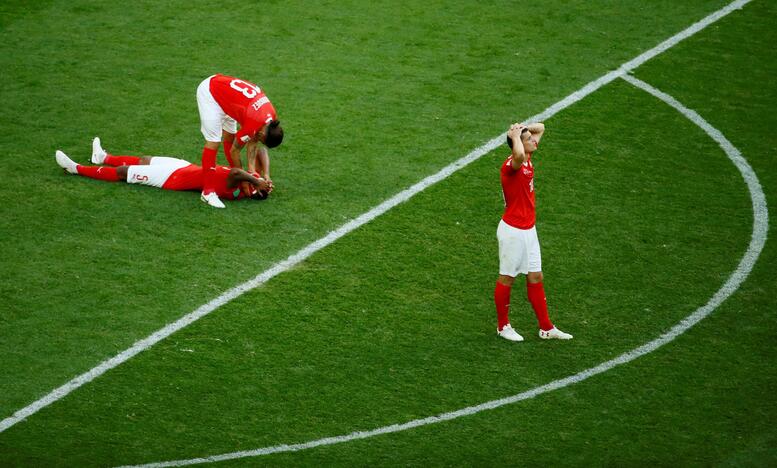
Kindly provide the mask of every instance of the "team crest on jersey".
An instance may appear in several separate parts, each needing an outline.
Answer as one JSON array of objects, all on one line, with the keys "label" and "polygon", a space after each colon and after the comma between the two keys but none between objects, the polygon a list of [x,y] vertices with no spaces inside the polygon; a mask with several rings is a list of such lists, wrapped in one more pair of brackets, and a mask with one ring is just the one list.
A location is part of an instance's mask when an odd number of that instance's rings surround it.
[{"label": "team crest on jersey", "polygon": [[532,176],[533,174],[533,169],[529,167],[523,166],[522,169],[523,174],[526,176]]}]

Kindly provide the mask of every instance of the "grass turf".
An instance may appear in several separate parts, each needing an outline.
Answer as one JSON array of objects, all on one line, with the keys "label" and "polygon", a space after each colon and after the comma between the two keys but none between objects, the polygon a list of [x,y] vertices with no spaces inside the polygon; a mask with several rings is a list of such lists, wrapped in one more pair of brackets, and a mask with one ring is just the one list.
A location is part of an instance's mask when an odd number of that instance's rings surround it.
[{"label": "grass turf", "polygon": [[[548,137],[537,157],[540,231],[553,316],[578,336],[571,346],[514,348],[493,339],[490,293],[496,265],[493,231],[501,207],[495,169],[503,155],[499,151],[328,249],[297,269],[240,299],[0,436],[0,455],[8,463],[108,464],[205,455],[362,430],[518,392],[583,368],[643,342],[702,304],[730,272],[746,245],[750,215],[740,180],[722,152],[695,127],[626,83],[614,83],[550,121]],[[198,13],[167,18],[173,29],[133,39],[127,30],[143,27],[129,18],[117,16],[109,7],[64,8],[52,2],[57,17],[21,13],[4,31],[21,48],[21,32],[28,28],[25,47],[40,51],[47,40],[75,49],[86,44],[82,32],[66,40],[45,36],[52,23],[75,18],[98,46],[49,66],[65,77],[57,105],[41,110],[50,129],[3,167],[4,190],[22,187],[30,163],[40,165],[46,196],[19,200],[2,224],[7,262],[1,272],[8,310],[3,315],[3,405],[7,413],[270,264],[502,130],[517,115],[529,115],[721,5],[706,1],[663,12],[634,9],[614,24],[614,10],[597,15],[578,2],[567,10],[568,16],[549,12],[532,30],[541,41],[515,52],[517,38],[496,7],[484,8],[480,26],[461,31],[460,8],[363,11],[350,4],[281,17],[271,4],[263,20],[284,43],[283,64],[257,80],[298,129],[274,160],[274,175],[282,190],[262,206],[233,203],[224,214],[197,205],[196,195],[163,193],[64,177],[56,171],[50,154],[55,142],[86,156],[89,138],[100,127],[108,149],[139,147],[194,154],[200,145],[192,96],[195,84],[207,73],[186,70],[200,60],[180,52],[178,43],[150,39],[182,35],[183,25]],[[663,463],[685,453],[686,462],[758,461],[773,432],[751,429],[739,453],[728,446],[701,458],[710,428],[694,423],[711,401],[728,402],[712,419],[742,418],[743,403],[761,398],[773,380],[767,371],[746,395],[751,400],[726,399],[732,385],[705,380],[694,357],[710,352],[702,342],[518,407],[537,414],[520,428],[508,409],[414,432],[297,454],[279,455],[264,462],[353,464],[357,460],[396,463],[513,460],[509,450],[492,459],[505,444],[542,460],[549,446],[579,453],[571,462],[634,462],[647,458]],[[752,120],[711,120],[752,158],[758,175],[767,174],[775,142],[764,136],[770,118],[761,98],[773,98],[763,86],[754,91],[748,79],[711,99],[699,84],[731,37],[774,13],[759,1],[637,73],[708,117],[754,108]],[[768,36],[726,52],[732,68],[769,76]],[[774,280],[752,280],[757,337],[774,336],[768,313]],[[54,84],[9,67],[20,79],[5,92],[20,109]],[[145,51],[148,60],[134,58],[132,76],[113,76],[127,56],[116,55],[112,66],[98,68],[94,62],[123,47]],[[586,435],[599,435],[619,448],[636,427],[675,427],[614,453]],[[730,351],[711,362],[714,372],[743,352],[724,337],[713,341]],[[536,64],[519,54],[555,57],[571,43],[578,52],[575,60],[538,60]],[[531,330],[533,320],[516,291],[514,321]],[[165,61],[172,75],[149,82],[147,70]],[[201,47],[214,25],[184,35]],[[756,337],[741,345],[768,360]],[[696,406],[690,397],[699,386],[712,396]],[[473,102],[485,117],[473,133],[471,117]],[[614,403],[610,400],[614,379],[617,395],[648,394]],[[46,63],[34,54],[2,59]],[[672,385],[663,392],[653,391],[652,379]],[[97,91],[82,87],[84,77],[96,79]],[[504,73],[525,64],[515,81]],[[692,68],[689,73],[667,75],[665,70]],[[365,18],[391,18],[374,27]],[[538,430],[550,420],[556,434]],[[775,259],[768,248],[760,265]],[[564,414],[582,414],[572,425]],[[761,411],[774,415],[770,399]]]}]

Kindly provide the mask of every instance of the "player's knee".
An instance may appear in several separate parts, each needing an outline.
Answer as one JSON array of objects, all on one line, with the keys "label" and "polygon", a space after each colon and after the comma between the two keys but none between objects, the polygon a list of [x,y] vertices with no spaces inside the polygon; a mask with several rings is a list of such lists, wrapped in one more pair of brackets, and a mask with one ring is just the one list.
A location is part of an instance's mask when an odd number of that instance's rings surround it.
[{"label": "player's knee", "polygon": [[502,284],[506,286],[511,286],[514,282],[515,278],[511,276],[505,275],[499,275],[497,281]]},{"label": "player's knee", "polygon": [[127,180],[128,166],[120,166],[116,168],[116,173],[119,179],[120,180],[125,181]]},{"label": "player's knee", "polygon": [[139,165],[150,165],[152,157],[146,156],[142,157],[141,157],[139,161]]},{"label": "player's knee", "polygon": [[539,272],[529,272],[527,275],[527,281],[530,283],[539,283],[543,281],[543,275],[541,271]]}]

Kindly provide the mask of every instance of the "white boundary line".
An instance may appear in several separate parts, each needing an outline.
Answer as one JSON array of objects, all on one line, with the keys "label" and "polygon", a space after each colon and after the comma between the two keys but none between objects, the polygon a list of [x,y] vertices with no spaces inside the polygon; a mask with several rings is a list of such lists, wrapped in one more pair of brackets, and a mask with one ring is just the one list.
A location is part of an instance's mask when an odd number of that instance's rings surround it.
[{"label": "white boundary line", "polygon": [[[0,421],[0,433],[55,402],[63,398],[73,391],[132,358],[138,354],[245,293],[263,284],[277,275],[290,269],[333,242],[374,219],[432,185],[444,179],[488,153],[503,143],[505,137],[504,133],[487,142],[465,156],[389,199],[309,245],[250,280],[231,289],[188,314],[134,344],[129,348],[68,382],[10,416]],[[539,114],[524,120],[537,121],[545,120],[582,99],[598,89],[701,30],[737,9],[741,8],[752,0],[737,0],[708,16],[621,66],[616,70],[606,74],[566,97]]]},{"label": "white boundary line", "polygon": [[330,445],[402,431],[454,419],[529,399],[577,383],[643,356],[672,341],[706,317],[739,288],[751,271],[766,242],[768,227],[768,212],[763,191],[754,172],[738,150],[719,132],[694,111],[685,107],[672,97],[634,77],[626,75],[623,79],[658,98],[677,110],[702,129],[718,143],[740,172],[746,183],[750,193],[754,217],[752,234],[748,249],[736,269],[724,284],[706,304],[681,321],[664,334],[650,342],[610,360],[571,376],[557,380],[513,396],[401,424],[396,424],[367,431],[359,431],[346,435],[331,437],[293,445],[280,445],[199,458],[144,464],[135,467],[158,468],[216,462],[283,452],[298,451],[326,445]]}]

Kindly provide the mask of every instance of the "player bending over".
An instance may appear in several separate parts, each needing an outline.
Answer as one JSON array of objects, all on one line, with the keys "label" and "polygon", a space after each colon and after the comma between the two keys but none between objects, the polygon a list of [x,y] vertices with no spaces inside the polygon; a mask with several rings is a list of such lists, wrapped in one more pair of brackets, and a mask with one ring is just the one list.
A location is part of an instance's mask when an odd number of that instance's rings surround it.
[{"label": "player bending over", "polygon": [[[224,152],[231,167],[242,168],[240,152],[245,145],[247,156],[247,168],[249,172],[256,172],[270,182],[268,148],[273,148],[281,144],[283,137],[283,132],[274,107],[261,88],[250,82],[230,76],[217,74],[204,79],[198,87],[196,94],[201,123],[201,131],[205,139],[205,143],[202,155],[202,166],[205,171],[205,179],[201,197],[202,201],[213,207],[225,208],[212,186],[212,170],[215,166],[218,148],[223,139]],[[239,123],[240,131],[236,130]]]},{"label": "player bending over", "polygon": [[539,336],[543,339],[573,339],[572,335],[563,332],[556,328],[549,318],[543,283],[540,247],[535,226],[535,216],[534,169],[531,160],[532,155],[536,150],[545,129],[544,124],[536,123],[528,126],[516,123],[512,125],[507,133],[507,142],[511,149],[511,154],[501,167],[501,181],[505,203],[505,211],[497,230],[497,236],[499,247],[499,273],[494,293],[498,323],[497,334],[510,341],[522,341],[523,337],[511,327],[508,316],[509,312],[511,288],[517,274],[525,274],[528,299],[533,308],[539,324]]},{"label": "player bending over", "polygon": [[[183,191],[192,190],[202,191],[206,172],[201,167],[184,160],[170,157],[157,157],[117,156],[109,154],[102,149],[99,137],[93,140],[93,151],[91,161],[95,164],[105,164],[109,166],[86,166],[77,164],[61,151],[56,151],[56,161],[66,172],[100,180],[113,181],[124,181],[128,183],[151,186],[169,190]],[[272,182],[251,174],[242,169],[215,166],[213,188],[219,197],[230,200],[245,198],[265,199],[273,189]],[[248,189],[241,189],[241,183],[249,183]]]}]

